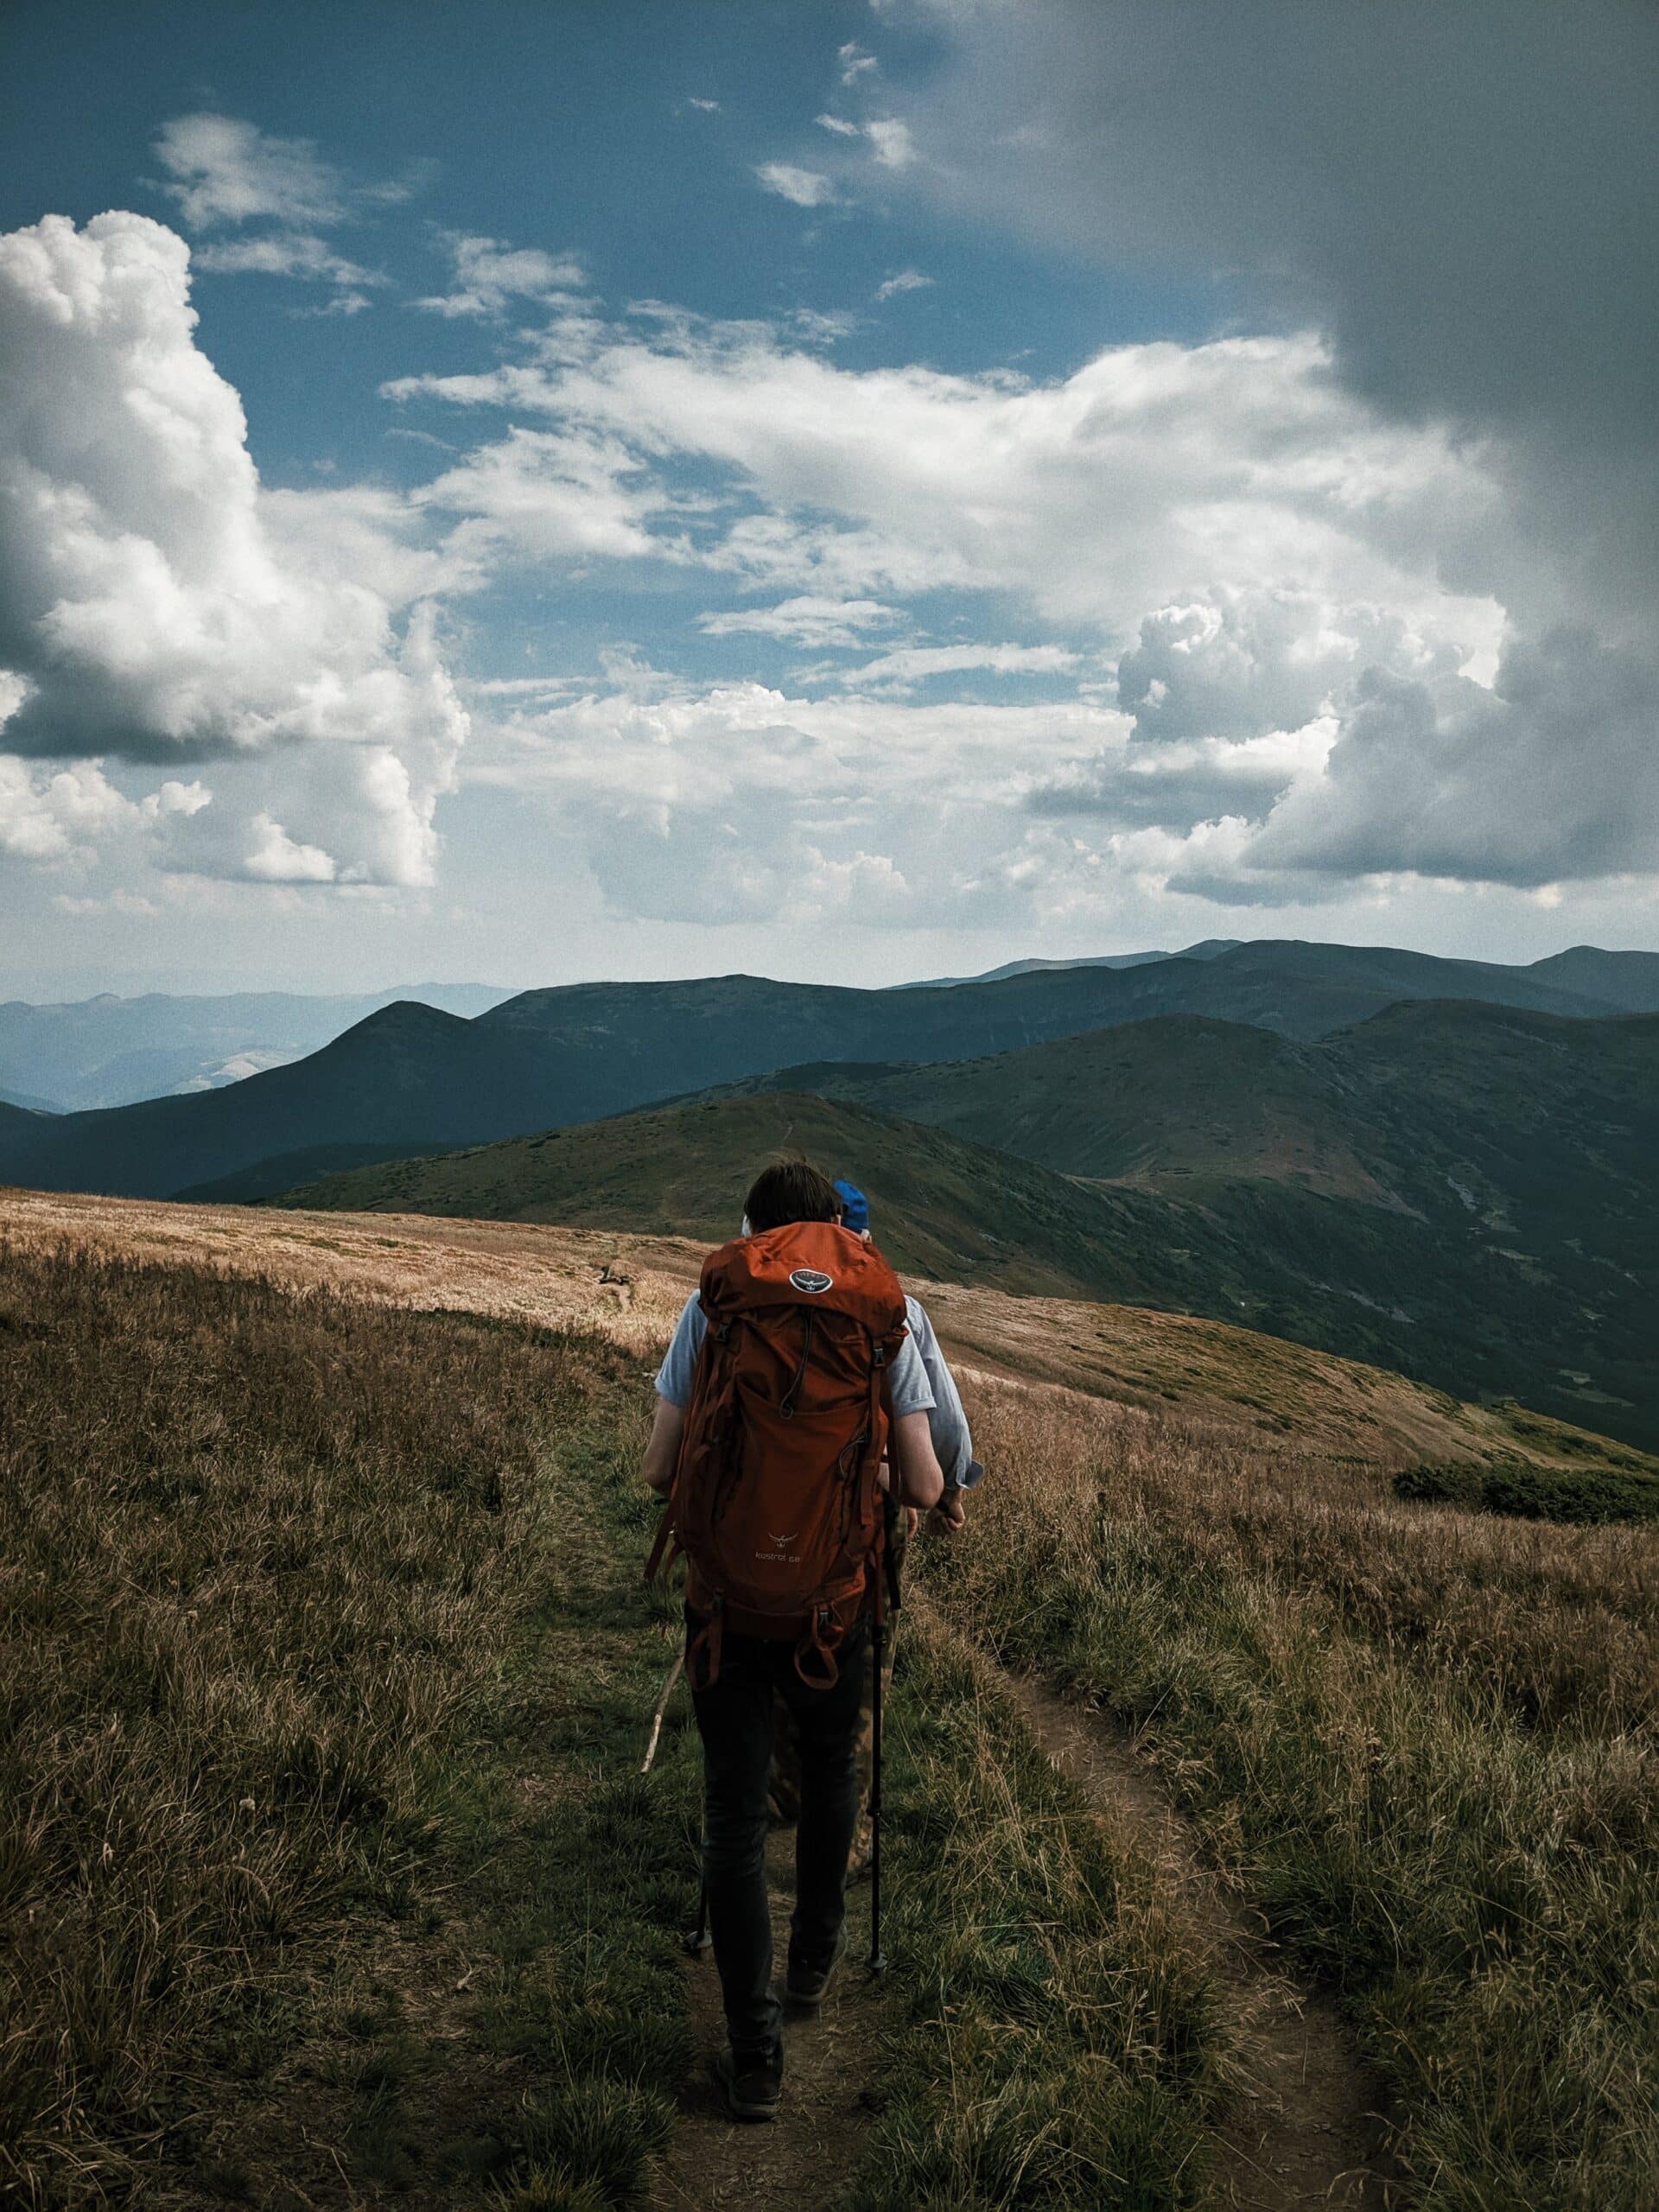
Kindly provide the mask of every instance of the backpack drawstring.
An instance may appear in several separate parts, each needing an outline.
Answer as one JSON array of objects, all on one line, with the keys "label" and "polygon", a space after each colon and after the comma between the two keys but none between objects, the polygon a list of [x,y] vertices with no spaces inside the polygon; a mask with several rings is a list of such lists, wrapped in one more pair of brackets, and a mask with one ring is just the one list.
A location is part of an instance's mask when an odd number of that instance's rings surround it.
[{"label": "backpack drawstring", "polygon": [[800,1358],[795,1372],[779,1402],[779,1414],[785,1420],[793,1419],[794,1402],[805,1375],[810,1360],[813,1337],[815,1316],[809,1307],[803,1312],[803,1335]]}]

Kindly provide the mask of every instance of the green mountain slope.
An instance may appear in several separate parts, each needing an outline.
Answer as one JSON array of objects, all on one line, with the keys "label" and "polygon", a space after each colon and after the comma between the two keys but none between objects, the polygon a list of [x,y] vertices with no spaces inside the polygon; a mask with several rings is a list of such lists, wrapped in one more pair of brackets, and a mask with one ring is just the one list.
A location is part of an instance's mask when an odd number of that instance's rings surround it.
[{"label": "green mountain slope", "polygon": [[1184,1306],[1200,1287],[1202,1270],[1192,1251],[1168,1232],[1181,1211],[1158,1198],[1076,1181],[1027,1161],[856,1106],[809,1095],[777,1092],[690,1101],[482,1147],[365,1167],[288,1191],[275,1203],[297,1209],[439,1214],[683,1234],[715,1243],[738,1233],[744,1193],[759,1168],[781,1151],[800,1149],[830,1173],[855,1175],[873,1199],[884,1251],[903,1269],[965,1282],[989,1281],[1008,1289]]},{"label": "green mountain slope", "polygon": [[404,1001],[381,1009],[311,1056],[201,1095],[163,1098],[0,1132],[0,1181],[115,1194],[168,1195],[213,1182],[282,1155],[325,1147],[371,1147],[387,1151],[474,1143],[606,1116],[793,1063],[820,1060],[961,1060],[1161,1015],[1183,1014],[1243,1022],[1305,1041],[1319,1038],[1408,996],[1462,995],[1583,1018],[1605,1013],[1605,1004],[1519,969],[1390,950],[1286,942],[1250,944],[1131,966],[1057,969],[944,988],[867,990],[733,976],[651,983],[595,983],[524,993],[467,1021]]},{"label": "green mountain slope", "polygon": [[1542,1411],[1647,1445],[1659,1441],[1659,1019],[1573,1021],[1479,1007],[1403,1006],[1313,1046],[1246,1027],[1192,1020],[1149,1022],[952,1065],[816,1065],[647,1112],[435,1160],[371,1167],[290,1193],[286,1203],[590,1223],[716,1236],[729,1234],[756,1161],[791,1142],[872,1191],[881,1236],[901,1264],[956,1280],[1136,1300],[1225,1319],[1364,1359],[1467,1395],[1516,1395]]}]

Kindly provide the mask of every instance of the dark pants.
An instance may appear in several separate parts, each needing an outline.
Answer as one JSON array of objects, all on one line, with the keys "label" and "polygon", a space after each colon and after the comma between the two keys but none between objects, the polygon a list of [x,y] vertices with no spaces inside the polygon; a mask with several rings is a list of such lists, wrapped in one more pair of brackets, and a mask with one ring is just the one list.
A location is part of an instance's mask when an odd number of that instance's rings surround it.
[{"label": "dark pants", "polygon": [[861,1618],[849,1632],[839,1654],[839,1678],[832,1688],[808,1688],[796,1673],[794,1643],[724,1633],[717,1680],[692,1700],[705,1756],[704,1870],[709,1921],[731,2044],[740,2055],[771,2050],[779,2038],[781,2010],[771,1987],[772,1945],[765,1864],[774,1694],[783,1697],[800,1739],[801,1803],[797,1840],[797,1900],[791,1921],[791,1956],[810,1970],[827,1966],[842,1924],[849,1852],[857,1811],[856,1752],[866,1664],[867,1620]]}]

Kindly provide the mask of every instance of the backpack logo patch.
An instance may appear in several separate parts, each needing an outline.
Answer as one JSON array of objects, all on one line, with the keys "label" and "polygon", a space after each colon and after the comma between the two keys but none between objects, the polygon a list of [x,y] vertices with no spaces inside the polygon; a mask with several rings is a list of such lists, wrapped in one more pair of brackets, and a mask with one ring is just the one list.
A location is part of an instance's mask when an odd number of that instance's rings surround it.
[{"label": "backpack logo patch", "polygon": [[793,1271],[789,1277],[790,1285],[801,1292],[810,1294],[822,1294],[833,1287],[834,1278],[827,1273],[803,1267]]}]

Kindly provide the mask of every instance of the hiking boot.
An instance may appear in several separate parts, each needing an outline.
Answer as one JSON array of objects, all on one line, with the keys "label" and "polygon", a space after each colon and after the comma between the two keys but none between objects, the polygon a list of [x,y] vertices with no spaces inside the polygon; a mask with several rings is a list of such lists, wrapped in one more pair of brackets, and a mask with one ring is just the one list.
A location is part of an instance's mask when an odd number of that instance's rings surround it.
[{"label": "hiking boot", "polygon": [[712,2060],[712,2071],[733,2120],[744,2122],[764,2122],[774,2120],[780,2102],[783,2063],[781,2044],[768,2052],[737,2054],[728,2046],[720,2050]]},{"label": "hiking boot", "polygon": [[787,2005],[795,2011],[817,2010],[832,1986],[847,1947],[847,1932],[843,1925],[827,1964],[820,1968],[810,1967],[791,1953],[787,1969],[785,1995]]}]

